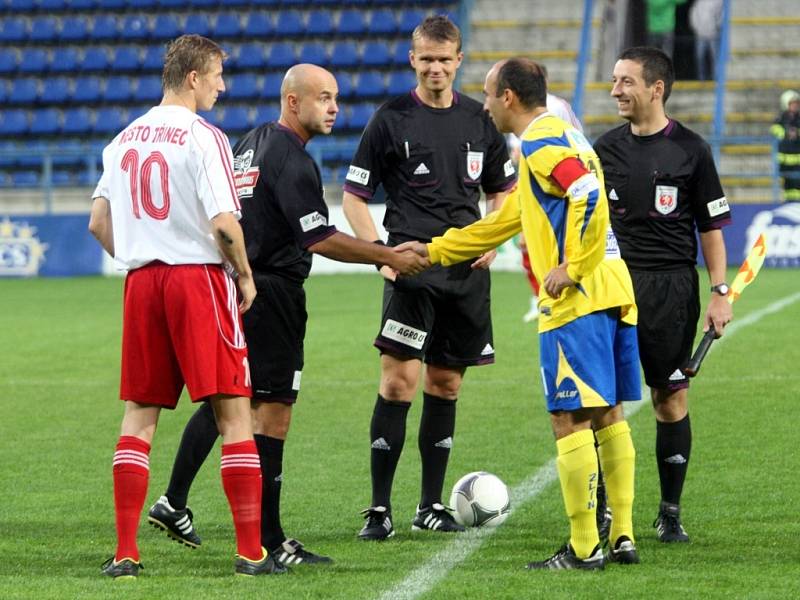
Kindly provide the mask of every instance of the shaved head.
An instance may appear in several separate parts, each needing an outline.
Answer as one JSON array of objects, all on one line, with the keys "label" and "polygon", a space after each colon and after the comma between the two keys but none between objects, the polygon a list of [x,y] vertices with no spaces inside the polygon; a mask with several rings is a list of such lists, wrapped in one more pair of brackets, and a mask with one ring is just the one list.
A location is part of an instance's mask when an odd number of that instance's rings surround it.
[{"label": "shaved head", "polygon": [[305,141],[317,134],[330,134],[338,112],[338,87],[335,77],[325,69],[313,64],[299,64],[292,67],[286,72],[281,87],[281,122],[293,128]]},{"label": "shaved head", "polygon": [[330,72],[323,68],[312,64],[299,64],[289,68],[284,77],[281,87],[281,98],[285,99],[288,94],[293,93],[301,96],[310,93],[315,93],[326,88],[330,89],[337,88],[334,76]]}]

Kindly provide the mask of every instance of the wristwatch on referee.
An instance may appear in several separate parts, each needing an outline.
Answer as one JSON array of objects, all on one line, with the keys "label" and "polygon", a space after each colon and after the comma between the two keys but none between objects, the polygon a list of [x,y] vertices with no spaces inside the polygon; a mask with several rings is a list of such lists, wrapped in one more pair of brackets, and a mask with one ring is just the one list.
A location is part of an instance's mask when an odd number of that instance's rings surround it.
[{"label": "wristwatch on referee", "polygon": [[716,285],[711,286],[710,290],[712,293],[716,293],[724,297],[728,295],[730,289],[727,283],[723,282]]}]

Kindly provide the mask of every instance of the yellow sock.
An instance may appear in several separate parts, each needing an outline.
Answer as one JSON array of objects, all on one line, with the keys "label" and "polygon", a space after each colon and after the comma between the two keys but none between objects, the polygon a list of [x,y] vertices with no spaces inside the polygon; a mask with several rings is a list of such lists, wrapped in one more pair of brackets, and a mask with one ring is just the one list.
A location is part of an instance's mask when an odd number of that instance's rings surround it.
[{"label": "yellow sock", "polygon": [[570,542],[577,556],[582,559],[588,558],[599,543],[595,512],[596,508],[596,492],[598,472],[597,460],[594,448],[594,437],[590,428],[569,435],[556,441],[558,451],[557,466],[566,511],[570,521],[571,533]]},{"label": "yellow sock", "polygon": [[613,547],[619,537],[624,535],[634,542],[632,519],[632,508],[634,497],[635,450],[633,444],[629,424],[625,421],[621,421],[596,432],[600,462],[604,475],[609,507],[613,514],[610,541]]}]

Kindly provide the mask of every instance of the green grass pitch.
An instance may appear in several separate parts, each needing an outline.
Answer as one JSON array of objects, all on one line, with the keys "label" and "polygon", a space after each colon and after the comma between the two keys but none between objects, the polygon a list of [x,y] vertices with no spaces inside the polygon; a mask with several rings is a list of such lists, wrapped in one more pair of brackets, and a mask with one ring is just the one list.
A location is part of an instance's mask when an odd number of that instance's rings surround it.
[{"label": "green grass pitch", "polygon": [[[409,417],[408,436],[393,493],[397,537],[383,544],[362,543],[354,536],[363,523],[358,513],[369,501],[368,428],[379,375],[377,352],[370,346],[379,318],[380,284],[376,275],[315,276],[307,284],[310,317],[302,393],[295,412],[284,464],[284,528],[310,548],[334,556],[336,564],[328,568],[297,567],[289,576],[243,580],[233,577],[233,529],[219,479],[219,452],[215,450],[196,481],[190,500],[203,546],[192,552],[141,522],[139,540],[145,570],[137,582],[115,582],[99,576],[99,565],[114,549],[111,461],[123,408],[118,393],[122,279],[0,280],[0,449],[0,598],[338,598],[343,599],[404,598],[795,598],[800,596],[800,495],[798,435],[800,297],[797,270],[764,270],[734,308],[739,328],[709,355],[689,395],[695,442],[683,504],[691,545],[658,545],[652,527],[659,496],[654,451],[654,420],[649,405],[630,418],[638,454],[634,521],[642,565],[629,567],[611,565],[602,573],[532,573],[522,568],[526,561],[548,557],[569,535],[557,482],[550,482],[493,534],[477,540],[474,532],[455,539],[428,532],[411,534],[410,525],[420,485],[416,436],[421,403],[415,402]],[[513,488],[549,463],[556,453],[538,378],[538,350],[535,328],[520,321],[528,302],[527,284],[521,274],[498,273],[492,281],[497,364],[469,370],[459,401],[458,423],[446,487],[469,470],[492,470]],[[163,413],[153,448],[147,506],[164,491],[182,427],[193,408],[184,398],[176,411]]]}]

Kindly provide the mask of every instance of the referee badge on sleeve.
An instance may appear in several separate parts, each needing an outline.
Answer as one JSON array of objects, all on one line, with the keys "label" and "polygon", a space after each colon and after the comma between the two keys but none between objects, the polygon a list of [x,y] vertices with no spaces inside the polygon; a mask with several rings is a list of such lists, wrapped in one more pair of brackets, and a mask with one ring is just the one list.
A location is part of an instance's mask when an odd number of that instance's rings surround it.
[{"label": "referee badge on sleeve", "polygon": [[476,151],[467,151],[467,172],[469,177],[473,180],[477,180],[481,175],[483,167],[483,163],[484,153]]},{"label": "referee badge on sleeve", "polygon": [[657,185],[655,192],[655,200],[654,202],[656,211],[663,215],[667,215],[671,213],[677,208],[678,194],[678,188],[674,186],[661,185]]}]

